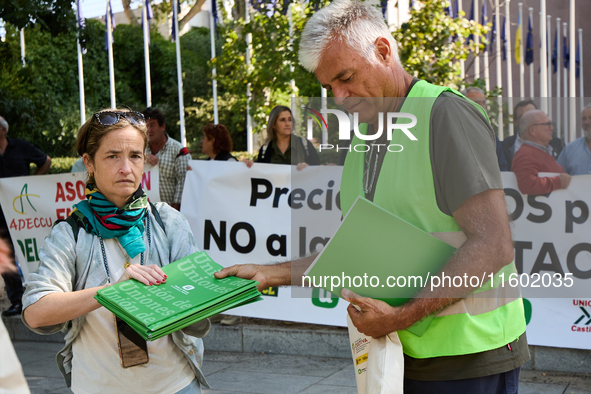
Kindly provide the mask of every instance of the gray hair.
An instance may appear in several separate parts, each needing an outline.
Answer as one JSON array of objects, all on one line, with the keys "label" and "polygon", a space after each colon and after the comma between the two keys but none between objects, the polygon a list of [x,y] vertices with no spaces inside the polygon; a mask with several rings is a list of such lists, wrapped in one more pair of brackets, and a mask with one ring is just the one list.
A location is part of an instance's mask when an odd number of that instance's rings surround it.
[{"label": "gray hair", "polygon": [[581,112],[581,113],[590,108],[591,108],[591,103],[590,103],[586,105]]},{"label": "gray hair", "polygon": [[303,67],[309,71],[314,72],[318,66],[323,53],[332,42],[340,41],[358,53],[370,63],[375,64],[377,61],[375,44],[376,38],[383,37],[388,40],[395,60],[400,63],[396,42],[388,28],[380,11],[375,7],[363,2],[355,0],[337,0],[315,13],[311,19],[307,22],[302,33],[299,52],[299,60]]},{"label": "gray hair", "polygon": [[540,114],[545,115],[544,111],[538,110],[532,110],[523,114],[519,122],[519,135],[522,140],[524,140],[531,126],[537,122],[537,118]]},{"label": "gray hair", "polygon": [[473,87],[469,87],[461,91],[462,95],[466,96],[468,93],[474,91],[483,94],[485,97],[484,91],[481,89],[475,86],[471,86]]},{"label": "gray hair", "polygon": [[1,116],[0,117],[0,128],[5,128],[6,130],[6,132],[8,132],[9,126],[8,122]]}]

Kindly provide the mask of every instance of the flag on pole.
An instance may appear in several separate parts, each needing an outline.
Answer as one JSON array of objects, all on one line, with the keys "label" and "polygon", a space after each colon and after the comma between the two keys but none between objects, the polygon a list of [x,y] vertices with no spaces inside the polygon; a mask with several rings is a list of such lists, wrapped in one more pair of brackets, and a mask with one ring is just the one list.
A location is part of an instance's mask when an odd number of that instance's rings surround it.
[{"label": "flag on pole", "polygon": [[577,49],[575,59],[576,69],[575,73],[576,77],[577,80],[579,78],[580,70],[580,51],[581,53],[580,40],[577,45]]},{"label": "flag on pole", "polygon": [[[482,26],[486,26],[488,22],[487,10],[486,1],[483,1],[482,7],[481,20],[481,24]],[[487,52],[487,47],[485,44],[483,52]],[[494,27],[493,29],[493,36],[494,34]]]},{"label": "flag on pole", "polygon": [[[108,13],[106,13],[105,18],[105,26],[106,30],[105,37],[105,50],[108,50],[108,46],[109,34],[111,38],[111,42],[114,42],[113,35],[113,31],[114,31],[116,27],[114,18],[112,10],[111,2],[112,1],[108,0]],[[107,19],[110,15],[111,25],[111,29],[109,32],[108,25],[108,21]]]},{"label": "flag on pole", "polygon": [[515,59],[517,64],[521,64],[521,48],[522,44],[521,40],[522,32],[522,27],[521,14],[519,14],[518,19],[518,24],[517,28],[516,35],[514,50]]},{"label": "flag on pole", "polygon": [[217,35],[219,39],[219,34],[217,30],[218,19],[217,4],[217,0],[213,0],[211,1],[212,5],[212,12],[214,24],[214,30],[216,34]]},{"label": "flag on pole", "polygon": [[563,60],[564,68],[566,68],[568,69],[570,57],[570,53],[568,47],[567,37],[565,35],[563,38]]},{"label": "flag on pole", "polygon": [[150,45],[149,26],[149,20],[153,19],[153,12],[151,7],[150,0],[145,0],[144,8],[145,6],[146,8],[146,19],[148,19],[144,22],[143,13],[142,14],[141,25],[143,31],[144,23],[147,23],[148,25],[148,33],[146,38],[147,38],[148,45]]},{"label": "flag on pole", "polygon": [[531,18],[528,18],[528,28],[526,41],[525,58],[525,62],[528,66],[532,64],[534,60],[533,34]]},{"label": "flag on pole", "polygon": [[493,17],[492,28],[491,34],[491,38],[488,48],[489,46],[489,50],[491,53],[494,52],[494,47],[493,45],[495,41],[496,37],[496,19],[497,18]]},{"label": "flag on pole", "polygon": [[175,14],[174,9],[173,11],[172,30],[171,38],[172,42],[175,42],[177,37],[175,23],[174,19],[175,17],[177,18],[181,11],[180,1],[176,3],[178,4],[176,15]]},{"label": "flag on pole", "polygon": [[452,5],[451,0],[447,0],[448,2],[447,1],[448,6],[445,9],[446,14],[452,18],[456,18],[454,16],[453,8]]},{"label": "flag on pole", "polygon": [[506,48],[506,36],[505,32],[506,26],[506,17],[504,17],[502,27],[501,34],[500,39],[501,37],[501,46],[502,56],[502,60],[505,61],[507,57]]},{"label": "flag on pole", "polygon": [[[83,30],[85,27],[85,20],[82,14],[82,11],[80,5],[80,0],[77,0],[77,8],[76,6],[77,12],[77,22],[79,30]],[[85,41],[86,40],[82,39],[80,40],[80,44],[82,51],[82,53],[86,55],[87,51],[85,47]]]},{"label": "flag on pole", "polygon": [[[471,11],[470,15],[469,20],[472,21],[474,20],[475,10],[475,4],[474,0],[472,0],[472,4]],[[470,44],[469,43],[470,40],[474,41],[474,37],[471,33],[467,39],[466,44]]]},{"label": "flag on pole", "polygon": [[554,43],[554,47],[552,55],[552,59],[553,73],[556,73],[557,69],[557,65],[558,49],[557,35],[557,31],[555,31]]}]

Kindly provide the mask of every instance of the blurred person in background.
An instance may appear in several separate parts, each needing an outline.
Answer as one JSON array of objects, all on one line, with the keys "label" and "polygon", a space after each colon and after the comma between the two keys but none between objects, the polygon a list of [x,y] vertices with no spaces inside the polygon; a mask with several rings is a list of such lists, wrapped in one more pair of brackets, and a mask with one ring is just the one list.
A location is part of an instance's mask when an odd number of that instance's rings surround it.
[{"label": "blurred person in background", "polygon": [[[21,365],[12,345],[9,334],[4,325],[2,318],[0,321],[0,393],[26,394],[30,393],[26,380],[23,373]],[[15,268],[10,258],[11,250],[4,240],[0,239],[0,273],[10,272],[14,272]]]},{"label": "blurred person in background", "polygon": [[[554,128],[550,118],[542,110],[534,110],[524,113],[520,120],[519,135],[523,143],[513,160],[511,169],[515,174],[519,189],[522,194],[535,195],[546,194],[559,189],[566,189],[570,183],[571,178],[549,153],[549,144],[553,137],[552,132]],[[560,173],[557,177],[539,177],[540,172]]]},{"label": "blurred person in background", "polygon": [[[49,171],[51,164],[51,158],[44,153],[31,143],[20,139],[8,138],[7,135],[9,128],[9,124],[4,118],[0,116],[0,178],[26,176],[30,175],[30,164],[33,163],[38,167],[34,175],[41,175],[45,174]],[[10,316],[21,315],[22,307],[23,284],[17,269],[2,274],[6,287],[6,291],[11,304],[8,310],[2,312],[2,316]],[[10,248],[10,260],[15,265],[13,245],[3,211],[0,208],[0,237],[6,239]]]},{"label": "blurred person in background", "polygon": [[[515,105],[513,114],[514,135],[506,138],[502,142],[504,154],[509,168],[512,168],[512,162],[515,155],[523,143],[519,133],[521,117],[527,112],[538,109],[536,103],[532,100],[524,100],[519,102]],[[564,142],[559,138],[553,135],[552,139],[548,145],[548,153],[556,160],[564,147]]]},{"label": "blurred person in background", "polygon": [[566,146],[558,157],[557,161],[569,175],[578,175],[591,174],[591,104],[588,104],[581,113],[581,123],[583,131],[583,136],[568,144]]},{"label": "blurred person in background", "polygon": [[166,202],[174,208],[180,210],[181,199],[189,160],[191,160],[191,156],[188,149],[179,142],[171,138],[166,132],[166,125],[164,115],[161,110],[149,107],[142,112],[146,120],[146,124],[148,132],[149,143],[146,156],[146,162],[153,166],[159,165],[159,189],[161,201]]},{"label": "blurred person in background", "polygon": [[232,137],[225,125],[209,123],[203,129],[203,137],[201,141],[201,148],[203,153],[209,156],[209,160],[228,161],[237,161],[237,159],[229,153],[233,150],[233,144]]},{"label": "blurred person in background", "polygon": [[[262,163],[297,165],[298,171],[310,165],[320,165],[319,156],[312,143],[306,139],[300,137],[293,134],[293,122],[291,110],[285,106],[276,106],[271,111],[266,129],[267,138],[266,143],[260,148],[256,163]],[[253,160],[245,160],[248,167],[252,166]]]}]

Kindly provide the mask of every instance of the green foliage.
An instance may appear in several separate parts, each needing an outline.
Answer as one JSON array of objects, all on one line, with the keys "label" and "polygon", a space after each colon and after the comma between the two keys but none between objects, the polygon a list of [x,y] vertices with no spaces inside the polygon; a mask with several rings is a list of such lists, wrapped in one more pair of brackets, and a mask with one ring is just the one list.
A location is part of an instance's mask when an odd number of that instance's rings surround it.
[{"label": "green foliage", "polygon": [[[410,20],[402,25],[393,35],[398,42],[400,59],[406,70],[414,76],[436,84],[457,87],[462,84],[460,77],[460,60],[466,60],[469,53],[484,49],[483,37],[490,28],[464,18],[463,13],[455,19],[446,14],[445,10],[448,6],[447,2],[435,0],[417,1],[418,7],[412,10]],[[467,45],[466,41],[470,35],[481,37],[481,43],[478,47],[471,39]]]},{"label": "green foliage", "polygon": [[[71,31],[54,36],[37,25],[25,30],[27,46],[26,67],[22,67],[20,56],[20,44],[19,31],[6,23],[6,40],[0,43],[0,114],[5,117],[10,125],[9,135],[33,142],[43,151],[52,157],[68,156],[73,154],[72,148],[80,123],[76,42],[76,31]],[[117,103],[118,107],[127,107],[142,111],[146,105],[143,35],[140,26],[121,25],[115,30],[113,46]],[[151,33],[150,55],[151,59],[152,105],[163,110],[167,119],[167,131],[174,139],[179,137],[179,116],[175,44],[165,39],[155,29]],[[109,73],[107,53],[104,49],[104,26],[98,20],[88,19],[82,37],[88,52],[83,56],[86,110],[87,119],[96,111],[110,107]],[[209,56],[209,30],[201,28],[192,30],[181,37],[182,56],[184,75],[184,102],[191,102],[195,97],[211,97],[210,81],[207,77]]]},{"label": "green foliage", "polygon": [[51,167],[49,173],[52,174],[69,173],[72,167],[77,160],[77,157],[57,157],[52,159]]},{"label": "green foliage", "polygon": [[19,29],[35,25],[55,36],[72,31],[75,27],[75,16],[74,18],[73,0],[0,0],[0,14],[3,20]]}]

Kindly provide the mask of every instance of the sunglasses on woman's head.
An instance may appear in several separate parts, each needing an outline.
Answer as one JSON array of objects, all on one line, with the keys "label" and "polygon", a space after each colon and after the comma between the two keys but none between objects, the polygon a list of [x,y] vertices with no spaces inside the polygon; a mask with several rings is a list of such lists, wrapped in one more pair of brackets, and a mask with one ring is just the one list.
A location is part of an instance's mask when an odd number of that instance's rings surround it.
[{"label": "sunglasses on woman's head", "polygon": [[120,118],[125,118],[130,124],[135,125],[145,125],[145,120],[144,115],[138,112],[133,111],[123,112],[104,111],[93,114],[98,123],[104,126],[111,126],[116,124],[122,119]]}]

